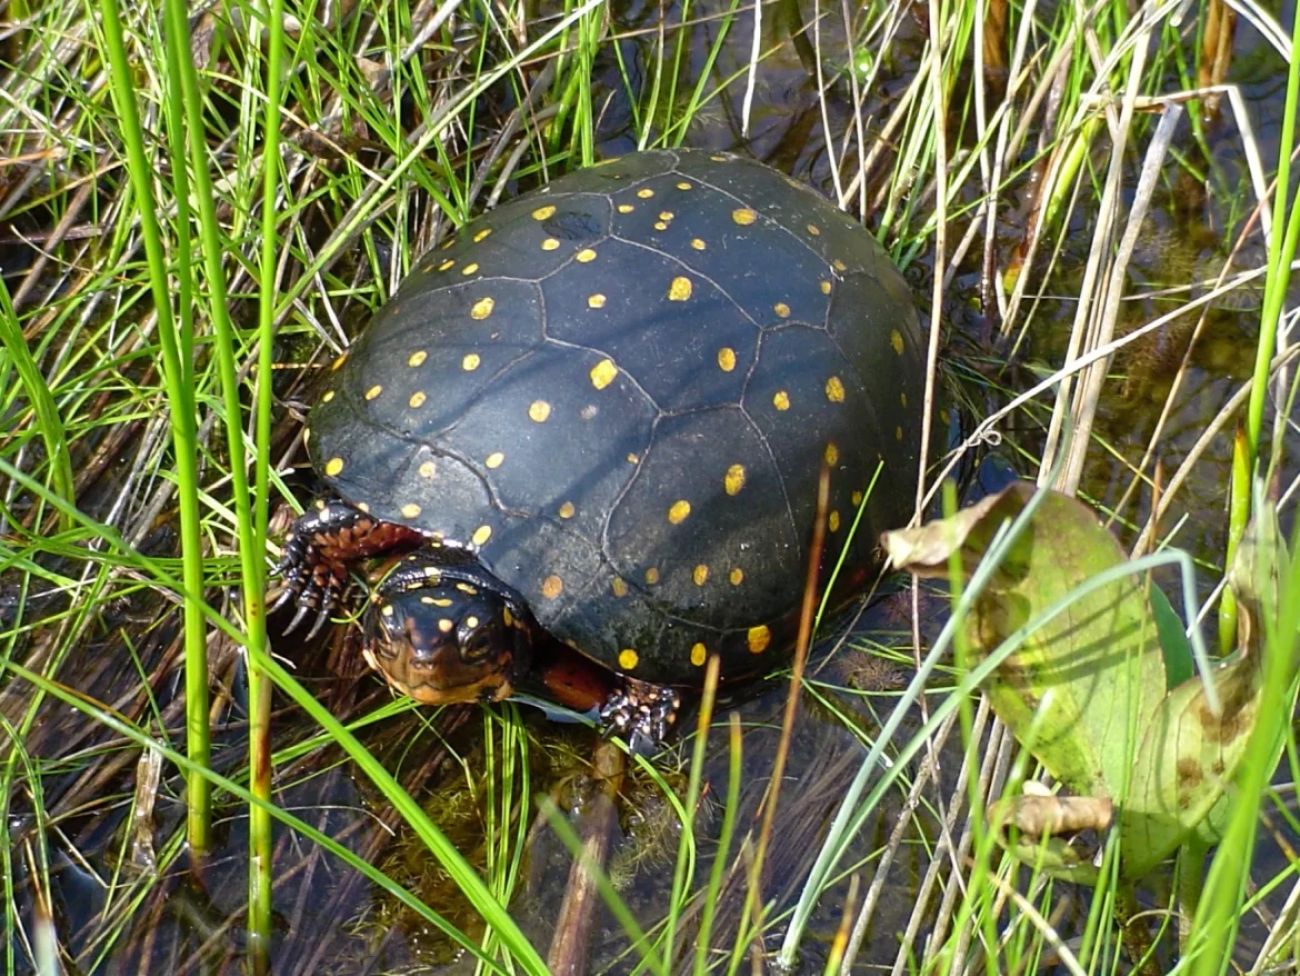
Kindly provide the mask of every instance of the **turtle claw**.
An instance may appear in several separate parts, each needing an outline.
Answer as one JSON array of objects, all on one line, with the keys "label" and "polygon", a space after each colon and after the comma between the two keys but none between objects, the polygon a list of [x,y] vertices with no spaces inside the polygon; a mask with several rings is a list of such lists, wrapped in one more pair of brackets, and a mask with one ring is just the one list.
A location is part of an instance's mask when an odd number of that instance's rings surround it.
[{"label": "turtle claw", "polygon": [[638,755],[649,755],[661,749],[670,731],[675,724],[681,703],[679,694],[671,688],[623,677],[620,688],[610,695],[600,706],[598,716],[603,736],[619,735],[626,741],[631,752]]}]

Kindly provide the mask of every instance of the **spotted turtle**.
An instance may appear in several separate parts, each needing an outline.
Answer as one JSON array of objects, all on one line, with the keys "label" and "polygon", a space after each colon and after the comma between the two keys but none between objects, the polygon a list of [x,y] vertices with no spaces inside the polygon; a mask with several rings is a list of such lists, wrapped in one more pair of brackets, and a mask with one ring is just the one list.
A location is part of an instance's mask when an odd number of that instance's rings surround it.
[{"label": "spotted turtle", "polygon": [[924,375],[918,320],[908,288],[879,245],[863,228],[811,190],[756,162],[717,152],[642,151],[566,176],[487,213],[419,261],[394,296],[328,372],[304,433],[312,463],[331,493],[296,521],[284,546],[282,595],[319,626],[341,599],[352,564],[379,557],[401,556],[373,592],[364,654],[395,688],[427,703],[501,698],[531,682],[566,704],[597,707],[608,727],[657,741],[674,718],[679,689],[699,687],[710,655],[717,655],[726,682],[762,675],[787,657],[794,641],[823,464],[830,474],[822,582],[841,559],[835,597],[850,598],[877,565],[877,532],[906,523],[913,507]]}]

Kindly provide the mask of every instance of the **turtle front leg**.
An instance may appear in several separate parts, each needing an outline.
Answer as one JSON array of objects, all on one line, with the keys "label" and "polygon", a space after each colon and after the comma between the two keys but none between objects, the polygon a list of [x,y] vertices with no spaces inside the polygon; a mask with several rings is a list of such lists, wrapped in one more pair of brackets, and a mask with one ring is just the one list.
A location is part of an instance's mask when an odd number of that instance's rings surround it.
[{"label": "turtle front leg", "polygon": [[282,577],[282,587],[269,608],[273,611],[292,599],[298,602],[297,610],[283,633],[291,633],[310,613],[315,612],[315,619],[307,636],[308,641],[320,630],[347,588],[349,565],[357,560],[419,546],[427,540],[420,532],[405,526],[377,519],[338,499],[320,500],[294,522],[285,540],[282,555],[272,572]]}]

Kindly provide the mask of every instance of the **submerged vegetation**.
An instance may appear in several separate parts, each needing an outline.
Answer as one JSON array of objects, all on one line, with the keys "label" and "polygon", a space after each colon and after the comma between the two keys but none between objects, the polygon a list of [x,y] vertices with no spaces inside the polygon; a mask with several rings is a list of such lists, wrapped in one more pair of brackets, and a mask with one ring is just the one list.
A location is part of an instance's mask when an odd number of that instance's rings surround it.
[{"label": "submerged vegetation", "polygon": [[[402,3],[146,5],[90,0],[80,5],[12,2],[0,10],[0,703],[5,732],[0,853],[7,972],[414,972],[475,966],[490,971],[859,971],[1259,972],[1297,965],[1295,654],[1300,578],[1275,540],[1254,590],[1224,584],[1261,510],[1292,526],[1296,449],[1289,274],[1300,226],[1292,169],[1300,78],[1291,26],[1260,6],[1203,0],[1140,4],[869,3]],[[978,652],[956,634],[972,599],[962,580],[885,595],[868,624],[826,621],[799,681],[740,704],[706,697],[675,750],[646,762],[517,704],[426,709],[392,697],[364,671],[351,624],[304,643],[280,638],[263,599],[284,529],[314,489],[299,439],[316,380],[419,258],[471,217],[556,175],[635,148],[682,144],[746,152],[818,188],[874,231],[905,270],[929,325],[933,426],[955,410],[951,450],[932,449],[922,512],[957,508],[943,474],[953,471],[970,497],[1002,487],[1010,472],[1077,497],[1102,517],[1130,558],[1185,549],[1197,569],[1193,628],[1223,654],[1262,653],[1257,716],[1216,813],[1216,844],[1121,878],[1119,831],[1095,831],[1097,877],[1068,881],[1024,850],[1009,854],[984,813],[1053,763],[1016,744],[978,693]],[[1143,569],[1181,612],[1183,585],[1162,554]],[[606,869],[570,871],[580,844]]]}]

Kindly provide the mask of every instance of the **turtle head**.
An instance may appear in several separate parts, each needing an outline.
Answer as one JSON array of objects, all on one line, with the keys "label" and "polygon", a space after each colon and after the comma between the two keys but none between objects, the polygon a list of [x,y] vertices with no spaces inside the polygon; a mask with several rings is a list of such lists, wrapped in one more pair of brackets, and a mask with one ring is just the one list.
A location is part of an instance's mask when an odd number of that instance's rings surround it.
[{"label": "turtle head", "polygon": [[429,705],[482,700],[498,701],[512,694],[514,679],[528,667],[532,640],[527,622],[517,618],[500,594],[465,582],[445,580],[426,579],[413,586],[382,585],[376,592],[372,604],[372,619],[366,629],[365,658],[396,690]]}]

